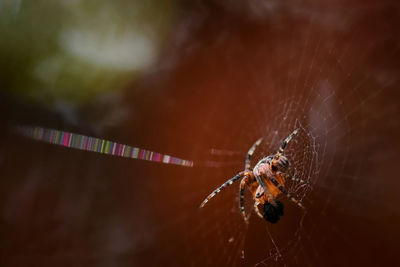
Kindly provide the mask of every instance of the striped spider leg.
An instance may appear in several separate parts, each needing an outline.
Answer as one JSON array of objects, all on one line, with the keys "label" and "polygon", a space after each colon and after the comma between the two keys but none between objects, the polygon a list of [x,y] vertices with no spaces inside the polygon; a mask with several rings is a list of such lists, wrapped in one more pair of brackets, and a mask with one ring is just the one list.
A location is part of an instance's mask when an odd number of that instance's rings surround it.
[{"label": "striped spider leg", "polygon": [[240,183],[243,183],[243,181],[247,181],[248,177],[253,175],[252,174],[251,172],[241,171],[243,172],[240,172],[232,178],[227,181],[221,185],[221,186],[216,189],[209,195],[208,195],[206,199],[201,203],[200,208],[204,207],[204,206],[209,200],[222,191],[222,190],[231,185],[235,182],[240,179],[242,179],[242,182]]},{"label": "striped spider leg", "polygon": [[[281,193],[285,194],[285,196],[301,208],[304,209],[305,207],[296,199],[290,194],[286,188],[282,185],[284,183],[279,183],[277,179],[275,177],[279,178],[282,181],[284,181],[284,177],[281,172],[277,171],[279,172],[276,173],[272,176],[268,176],[268,179],[278,188]],[[271,202],[270,200],[269,202]]]},{"label": "striped spider leg", "polygon": [[277,164],[279,159],[282,155],[284,151],[287,146],[288,143],[292,140],[293,136],[297,134],[299,130],[299,128],[297,128],[282,142],[279,148],[272,161],[272,166],[271,166],[273,170],[277,168]]},{"label": "striped spider leg", "polygon": [[282,184],[278,182],[276,178],[278,178],[284,182],[286,177],[295,181],[299,181],[306,184],[302,179],[296,178],[285,173],[289,166],[289,162],[287,158],[283,154],[286,147],[288,143],[292,140],[293,136],[297,134],[300,128],[295,129],[282,143],[274,157],[271,162],[272,175],[267,175],[267,177],[263,176],[269,179],[279,190],[281,192],[286,195],[286,197],[296,204],[300,207],[304,209],[304,206],[290,194],[286,188]]},{"label": "striped spider leg", "polygon": [[251,164],[251,159],[256,149],[261,143],[263,139],[264,138],[259,138],[251,147],[248,152],[246,157],[245,164],[245,169],[247,172],[250,168]]},{"label": "striped spider leg", "polygon": [[286,179],[301,183],[301,184],[305,184],[309,185],[310,183],[294,176],[289,174],[282,174],[284,177]]}]

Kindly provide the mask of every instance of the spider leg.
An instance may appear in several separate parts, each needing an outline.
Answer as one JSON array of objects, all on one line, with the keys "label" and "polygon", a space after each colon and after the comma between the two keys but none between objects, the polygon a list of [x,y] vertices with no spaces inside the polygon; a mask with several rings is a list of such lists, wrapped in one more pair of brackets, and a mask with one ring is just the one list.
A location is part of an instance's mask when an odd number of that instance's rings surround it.
[{"label": "spider leg", "polygon": [[248,173],[246,172],[240,172],[235,176],[224,183],[219,187],[216,189],[201,203],[200,208],[204,207],[205,204],[212,198],[219,193],[220,193],[220,191],[227,187],[231,185],[236,181],[243,177],[243,176],[247,177]]},{"label": "spider leg", "polygon": [[248,218],[245,213],[244,202],[244,192],[246,185],[249,186],[254,183],[256,183],[256,181],[252,172],[246,172],[246,176],[241,180],[239,192],[239,206],[242,216],[246,223],[248,222]]},{"label": "spider leg", "polygon": [[276,154],[275,155],[274,160],[273,158],[272,164],[275,165],[276,163],[276,162],[283,153],[287,145],[291,140],[293,137],[293,136],[297,134],[299,130],[299,128],[297,128],[283,141]]},{"label": "spider leg", "polygon": [[258,207],[259,203],[260,202],[254,202],[254,210],[255,210],[257,215],[262,219],[264,219],[263,215],[261,214]]},{"label": "spider leg", "polygon": [[[285,194],[287,198],[288,198],[293,202],[299,206],[300,208],[305,209],[305,207],[297,200],[291,195],[285,187],[280,184],[279,183],[275,178],[275,177],[270,176],[268,177],[271,182],[284,194]],[[279,175],[278,173],[277,175]]]},{"label": "spider leg", "polygon": [[290,175],[285,175],[283,176],[287,179],[289,179],[293,181],[298,182],[305,184],[309,184],[310,183],[294,176]]},{"label": "spider leg", "polygon": [[249,181],[249,180],[247,176],[241,180],[239,194],[239,205],[240,211],[245,222],[248,222],[248,218],[246,217],[244,205],[244,194],[245,186],[248,185]]},{"label": "spider leg", "polygon": [[256,179],[257,181],[261,186],[263,188],[265,193],[268,197],[270,203],[274,206],[276,206],[277,205],[274,197],[271,193],[267,188],[263,180],[260,176],[256,175]]},{"label": "spider leg", "polygon": [[250,168],[251,164],[250,162],[251,158],[253,155],[256,149],[261,143],[263,139],[264,138],[259,138],[252,146],[249,150],[246,157],[245,165],[245,169],[247,172]]}]

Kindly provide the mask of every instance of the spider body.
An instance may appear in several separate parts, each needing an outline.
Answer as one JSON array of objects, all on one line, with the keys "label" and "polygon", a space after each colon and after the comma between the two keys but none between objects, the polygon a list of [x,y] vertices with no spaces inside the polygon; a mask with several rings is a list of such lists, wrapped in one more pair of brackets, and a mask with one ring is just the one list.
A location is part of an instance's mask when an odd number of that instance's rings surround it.
[{"label": "spider body", "polygon": [[279,190],[267,177],[276,176],[276,180],[277,180],[279,184],[284,184],[285,180],[281,175],[277,175],[276,171],[273,170],[272,166],[272,162],[268,158],[264,158],[253,168],[253,173],[256,177],[260,177],[273,198],[271,200],[265,192],[261,185],[256,184],[257,188],[254,194],[253,199],[258,201],[260,204],[264,204],[265,202],[269,202],[276,198],[281,192]]},{"label": "spider body", "polygon": [[259,161],[256,165],[253,170],[253,174],[257,177],[263,181],[266,187],[271,194],[273,199],[268,198],[267,194],[264,194],[264,190],[262,185],[259,184],[253,197],[255,201],[257,199],[261,204],[272,201],[282,192],[279,189],[268,177],[275,177],[279,185],[283,185],[285,182],[284,176],[281,174],[286,173],[290,165],[289,161],[286,157],[282,155],[279,159],[276,160],[276,164],[272,163],[274,156],[272,155],[267,157],[266,157]]},{"label": "spider body", "polygon": [[[262,140],[261,138],[257,140],[249,150],[245,162],[245,171],[242,171],[215,190],[203,201],[200,207],[202,208],[208,201],[225,188],[231,185],[236,181],[241,179],[239,194],[240,195],[239,202],[240,210],[245,221],[247,222],[248,218],[245,213],[244,206],[244,191],[246,187],[250,190],[254,203],[254,209],[258,216],[267,220],[275,224],[283,214],[283,204],[275,199],[280,195],[283,194],[300,207],[304,209],[303,205],[292,196],[290,194],[284,186],[285,180],[289,179],[303,183],[306,183],[302,180],[294,177],[287,173],[290,163],[287,157],[283,155],[284,150],[289,142],[298,131],[298,129],[296,129],[283,141],[276,154],[265,157],[256,164],[252,171],[250,169],[250,160],[256,148],[261,144]],[[263,205],[263,213],[262,215],[259,209],[259,205]]]}]

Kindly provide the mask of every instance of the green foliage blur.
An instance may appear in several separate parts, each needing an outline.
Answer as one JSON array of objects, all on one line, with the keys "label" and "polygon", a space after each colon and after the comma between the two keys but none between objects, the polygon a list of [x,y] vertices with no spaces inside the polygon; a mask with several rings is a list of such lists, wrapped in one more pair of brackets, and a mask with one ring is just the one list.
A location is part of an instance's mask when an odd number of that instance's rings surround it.
[{"label": "green foliage blur", "polygon": [[0,0],[0,89],[22,100],[50,106],[54,102],[63,101],[80,105],[105,92],[123,89],[154,65],[170,32],[178,0],[98,0],[94,1],[84,0]]}]

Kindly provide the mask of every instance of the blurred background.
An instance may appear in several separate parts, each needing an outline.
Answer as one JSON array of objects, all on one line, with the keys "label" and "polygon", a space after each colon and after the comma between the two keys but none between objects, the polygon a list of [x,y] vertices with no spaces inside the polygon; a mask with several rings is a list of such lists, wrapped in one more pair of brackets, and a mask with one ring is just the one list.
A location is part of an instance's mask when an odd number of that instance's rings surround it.
[{"label": "blurred background", "polygon": [[[0,266],[329,266],[369,266],[398,264],[400,201],[398,173],[399,150],[400,4],[396,1],[345,0],[307,1],[287,0],[195,0],[106,1],[70,0],[44,1],[0,0]],[[200,210],[199,205],[210,192],[243,169],[245,156],[250,146],[261,136],[265,139],[253,157],[253,166],[264,156],[274,153],[283,139],[296,128],[300,128],[300,134],[288,145],[287,154],[292,164],[292,172],[310,182],[310,187],[288,182],[287,187],[308,208],[304,212],[282,197],[286,212],[277,225],[268,223],[251,214],[248,226],[243,222],[238,207],[238,184],[226,189]],[[192,168],[115,157],[49,145],[18,136],[12,129],[20,125],[33,125],[86,134],[195,161]],[[247,194],[246,211],[251,212],[252,200]]]}]

